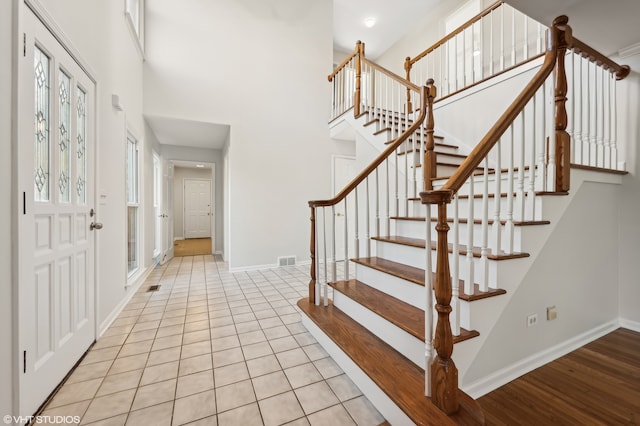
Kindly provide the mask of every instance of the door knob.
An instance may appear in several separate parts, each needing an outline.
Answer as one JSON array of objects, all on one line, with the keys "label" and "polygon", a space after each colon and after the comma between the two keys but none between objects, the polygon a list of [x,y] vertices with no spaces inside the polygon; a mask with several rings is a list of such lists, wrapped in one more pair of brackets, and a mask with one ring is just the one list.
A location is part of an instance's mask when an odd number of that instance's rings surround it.
[{"label": "door knob", "polygon": [[101,223],[96,223],[92,222],[90,225],[90,230],[94,230],[95,229],[99,230],[103,228],[103,224]]}]

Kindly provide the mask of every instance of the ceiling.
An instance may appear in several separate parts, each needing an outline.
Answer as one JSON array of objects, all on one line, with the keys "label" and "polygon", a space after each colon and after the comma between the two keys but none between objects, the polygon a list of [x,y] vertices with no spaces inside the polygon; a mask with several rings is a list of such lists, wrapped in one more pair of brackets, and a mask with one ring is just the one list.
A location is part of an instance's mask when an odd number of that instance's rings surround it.
[{"label": "ceiling", "polygon": [[[640,0],[611,0],[607,1],[599,0],[506,0],[509,4],[542,23],[549,24],[559,15],[567,15],[574,35],[581,40],[607,56],[617,56],[621,50],[627,50],[634,47],[637,56],[640,39]],[[639,69],[632,64],[632,68]],[[637,61],[638,57],[631,60]],[[623,60],[622,63],[630,63]]]},{"label": "ceiling", "polygon": [[[557,15],[565,14],[570,17],[570,23],[577,37],[608,56],[615,56],[621,52],[620,62],[629,65],[635,70],[640,69],[640,0],[507,0],[507,2],[538,21],[548,25]],[[463,4],[463,0],[371,0],[334,0],[333,25],[334,50],[351,53],[358,39],[366,42],[368,58],[375,59],[405,35],[408,29],[423,21],[430,12],[435,19]],[[217,149],[222,149],[231,129],[229,125],[155,116],[144,116],[161,144]],[[376,24],[371,28],[365,27],[366,18],[376,18]]]},{"label": "ceiling", "polygon": [[164,145],[188,146],[193,147],[219,150],[223,148],[229,134],[230,126],[221,124],[149,115],[145,115],[145,120],[152,130],[159,142]]},{"label": "ceiling", "polygon": [[[436,8],[444,0],[395,0],[391,2],[387,0],[333,0],[333,25],[334,49],[343,52],[350,52],[354,49],[356,40],[361,40],[366,43],[367,57],[374,60],[406,34],[408,28],[413,26]],[[367,28],[364,21],[368,18],[374,18],[377,22],[372,28]]]},{"label": "ceiling", "polygon": [[[639,69],[640,33],[640,0],[506,0],[506,2],[547,26],[558,16],[564,14],[570,17],[570,24],[578,38],[609,56],[616,55],[619,50],[629,48],[637,56],[623,62],[631,64],[632,68]],[[357,40],[366,41],[367,57],[375,59],[407,33],[407,29],[415,25],[431,12],[435,16],[449,12],[465,3],[463,0],[452,2],[447,0],[362,0],[334,0],[334,49],[343,52],[351,52]],[[363,22],[369,17],[377,18],[375,27],[367,28]]]}]

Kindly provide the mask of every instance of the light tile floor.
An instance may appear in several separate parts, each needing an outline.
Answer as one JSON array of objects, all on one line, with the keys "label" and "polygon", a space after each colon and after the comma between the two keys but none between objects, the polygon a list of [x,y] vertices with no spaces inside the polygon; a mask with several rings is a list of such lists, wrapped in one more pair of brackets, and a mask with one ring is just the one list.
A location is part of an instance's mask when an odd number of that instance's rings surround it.
[{"label": "light tile floor", "polygon": [[[307,295],[308,267],[295,266],[230,274],[226,264],[209,256],[179,257],[156,268],[118,317],[95,345],[45,408],[42,416],[80,416],[82,425],[268,425],[377,425],[385,420],[301,324],[296,302]],[[148,292],[149,285],[161,285],[158,291]]]}]

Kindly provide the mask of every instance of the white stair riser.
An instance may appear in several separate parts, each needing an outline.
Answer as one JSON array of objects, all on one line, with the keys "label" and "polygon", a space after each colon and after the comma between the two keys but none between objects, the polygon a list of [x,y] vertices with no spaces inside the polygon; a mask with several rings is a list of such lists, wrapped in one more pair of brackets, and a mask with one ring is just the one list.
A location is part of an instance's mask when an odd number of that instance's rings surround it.
[{"label": "white stair riser", "polygon": [[423,370],[425,361],[424,357],[425,349],[424,342],[410,334],[338,291],[334,290],[334,297],[333,301],[335,306],[403,355],[414,363]]},{"label": "white stair riser", "polygon": [[[426,232],[424,221],[418,221],[396,220],[396,236],[424,239]],[[460,246],[466,247],[468,242],[468,235],[469,225],[466,223],[459,223],[458,228],[458,242]],[[481,224],[472,224],[473,236],[472,246],[481,247],[483,243],[483,232]],[[518,226],[514,226],[513,239],[513,251],[517,252],[521,251],[521,241],[522,243],[521,233],[522,227]],[[494,249],[495,233],[495,228],[493,224],[488,224],[488,248]],[[500,239],[501,245],[500,247],[503,251],[507,244],[508,236],[504,225],[500,225]],[[448,233],[448,242],[453,244],[454,238],[453,222],[449,222],[450,229]],[[431,221],[431,240],[436,242],[437,236],[435,229],[436,223]]]},{"label": "white stair riser", "polygon": [[[517,196],[513,198],[512,221],[523,221],[542,220],[543,197],[535,195],[533,205],[526,195],[524,198],[524,207],[521,198]],[[470,198],[460,198],[458,201],[458,218],[468,218],[469,212]],[[481,220],[484,209],[482,198],[474,198],[473,207],[473,217]],[[509,209],[509,201],[507,197],[500,197],[500,202],[499,215],[501,220],[506,220]],[[411,208],[415,216],[425,216],[425,211],[420,201],[412,200],[414,204]],[[488,198],[488,219],[494,219],[496,210],[495,198]],[[453,218],[454,208],[453,202],[447,205],[447,215]],[[431,209],[432,217],[437,217],[437,206],[432,204]],[[522,211],[525,212],[523,217]]]},{"label": "white stair riser", "polygon": [[376,289],[392,296],[406,303],[423,310],[425,306],[425,296],[424,287],[366,266],[360,264],[356,264],[356,276],[358,280]]}]

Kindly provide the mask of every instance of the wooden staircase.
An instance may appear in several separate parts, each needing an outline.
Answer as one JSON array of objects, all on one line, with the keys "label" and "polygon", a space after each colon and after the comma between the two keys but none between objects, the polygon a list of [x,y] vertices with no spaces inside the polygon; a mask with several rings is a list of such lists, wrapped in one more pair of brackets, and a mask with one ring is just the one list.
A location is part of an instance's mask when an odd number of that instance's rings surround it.
[{"label": "wooden staircase", "polygon": [[[567,79],[564,63],[567,49],[572,49],[619,79],[628,74],[628,67],[617,65],[572,36],[566,15],[554,19],[544,57],[535,74],[479,142],[471,141],[468,153],[434,133],[434,100],[437,91],[432,78],[421,88],[364,58],[364,44],[357,42],[355,51],[328,77],[331,82],[335,77],[333,110],[335,114],[331,126],[353,115],[350,125],[380,153],[359,175],[332,199],[311,201],[311,276],[308,299],[298,301],[304,324],[391,424],[484,424],[484,415],[476,402],[459,388],[456,352],[464,355],[461,369],[464,373],[483,344],[483,333],[493,330],[512,293],[520,285],[551,232],[547,225],[561,216],[569,203],[556,204],[557,196],[570,196],[571,136],[567,130]],[[604,143],[604,136],[593,135],[587,150],[615,171],[615,144]],[[551,78],[554,86],[553,102],[545,102]],[[363,74],[376,86],[361,88]],[[555,114],[553,127],[545,124],[553,109]],[[340,256],[335,243],[339,237],[345,256]],[[356,89],[352,96],[344,93],[344,86]],[[354,82],[345,85],[345,76],[354,75]],[[355,218],[355,227],[348,224],[345,217]],[[337,225],[336,216],[345,216],[342,225]],[[580,176],[578,187],[591,178]],[[339,74],[347,68],[353,73]]]}]

